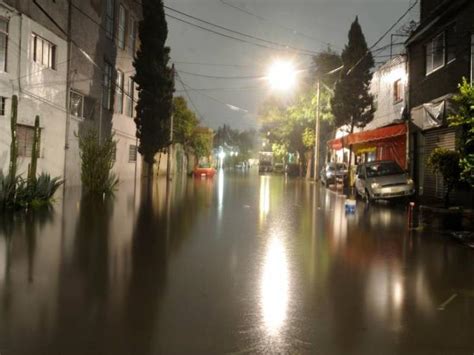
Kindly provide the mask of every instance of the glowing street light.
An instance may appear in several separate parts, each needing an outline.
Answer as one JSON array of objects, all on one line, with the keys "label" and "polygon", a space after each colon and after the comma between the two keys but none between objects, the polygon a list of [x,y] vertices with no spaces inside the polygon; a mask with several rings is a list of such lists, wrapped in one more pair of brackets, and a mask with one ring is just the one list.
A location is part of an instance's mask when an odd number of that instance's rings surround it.
[{"label": "glowing street light", "polygon": [[297,79],[297,72],[295,68],[294,64],[289,61],[277,60],[279,61],[274,62],[270,68],[267,75],[267,79],[272,89],[279,91],[287,91],[292,89],[296,85]]}]

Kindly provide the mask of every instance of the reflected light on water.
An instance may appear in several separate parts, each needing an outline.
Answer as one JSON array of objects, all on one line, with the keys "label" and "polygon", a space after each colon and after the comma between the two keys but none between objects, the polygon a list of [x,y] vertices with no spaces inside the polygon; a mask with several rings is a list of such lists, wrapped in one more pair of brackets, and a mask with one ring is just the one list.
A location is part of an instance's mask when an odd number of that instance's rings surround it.
[{"label": "reflected light on water", "polygon": [[270,207],[270,180],[268,176],[260,176],[260,194],[259,205],[260,217],[263,218],[269,213]]},{"label": "reflected light on water", "polygon": [[222,169],[220,169],[218,173],[218,211],[221,212],[222,212],[223,207],[224,191],[224,170]]},{"label": "reflected light on water", "polygon": [[278,237],[273,237],[268,244],[263,266],[263,271],[261,279],[261,298],[260,302],[264,326],[267,332],[271,335],[276,335],[286,319],[287,315],[289,292],[288,265],[286,253],[282,242]]}]

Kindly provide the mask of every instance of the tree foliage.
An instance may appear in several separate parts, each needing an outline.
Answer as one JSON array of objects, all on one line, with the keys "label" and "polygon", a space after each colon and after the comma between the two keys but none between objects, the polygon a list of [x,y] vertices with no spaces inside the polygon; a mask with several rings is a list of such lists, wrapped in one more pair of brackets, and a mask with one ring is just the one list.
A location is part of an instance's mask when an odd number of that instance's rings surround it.
[{"label": "tree foliage", "polygon": [[134,79],[138,85],[139,97],[136,109],[137,115],[135,120],[139,142],[138,150],[144,158],[145,162],[151,165],[154,161],[155,154],[166,147],[169,142],[169,128],[172,111],[172,103],[174,87],[173,70],[168,64],[170,57],[170,48],[165,46],[168,32],[162,0],[142,0],[143,18],[139,26],[139,37],[141,44],[134,62],[136,72]]},{"label": "tree foliage", "polygon": [[212,151],[213,137],[213,132],[209,128],[199,127],[194,131],[192,142],[192,148],[197,158],[197,162],[201,158],[210,156]]},{"label": "tree foliage", "polygon": [[336,84],[334,96],[332,100],[332,111],[334,115],[336,127],[349,125],[351,134],[355,127],[363,127],[369,123],[373,118],[373,97],[369,92],[372,75],[371,70],[374,65],[373,56],[369,50],[362,30],[357,18],[352,24],[348,36],[349,40],[341,55],[344,68],[341,72],[341,78]]},{"label": "tree foliage", "polygon": [[467,81],[465,77],[459,87],[459,92],[453,99],[457,107],[456,112],[448,118],[449,125],[455,127],[459,127],[461,131],[461,135],[459,145],[461,176],[462,180],[474,187],[474,86]]},{"label": "tree foliage", "polygon": [[433,172],[441,175],[445,184],[446,193],[445,194],[445,204],[447,208],[449,205],[449,197],[451,192],[460,181],[461,176],[460,155],[458,152],[445,149],[446,148],[436,148],[430,155],[428,158],[428,166]]},{"label": "tree foliage", "polygon": [[192,139],[193,139],[195,131],[199,124],[199,121],[195,113],[189,109],[185,98],[178,96],[173,99],[174,125],[174,141],[183,145],[184,149],[187,150],[191,148]]}]

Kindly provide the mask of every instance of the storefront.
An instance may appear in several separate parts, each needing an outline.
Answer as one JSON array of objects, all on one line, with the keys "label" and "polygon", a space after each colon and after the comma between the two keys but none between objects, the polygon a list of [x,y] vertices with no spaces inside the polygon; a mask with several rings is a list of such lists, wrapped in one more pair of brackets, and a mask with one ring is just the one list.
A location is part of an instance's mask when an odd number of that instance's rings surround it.
[{"label": "storefront", "polygon": [[352,146],[353,157],[352,162],[359,163],[377,160],[395,160],[402,168],[407,169],[407,125],[403,123],[372,130],[354,133],[328,142],[328,147],[330,151],[329,160],[340,162],[349,162],[349,157],[350,147]]}]

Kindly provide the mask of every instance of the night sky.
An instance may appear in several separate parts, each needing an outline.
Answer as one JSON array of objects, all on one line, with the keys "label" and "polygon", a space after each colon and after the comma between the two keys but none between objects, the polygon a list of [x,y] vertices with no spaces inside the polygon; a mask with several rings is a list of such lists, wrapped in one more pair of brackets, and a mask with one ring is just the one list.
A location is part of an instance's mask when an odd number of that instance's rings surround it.
[{"label": "night sky", "polygon": [[[190,105],[198,114],[205,125],[215,128],[223,124],[228,124],[235,128],[241,129],[258,126],[256,113],[260,104],[270,93],[267,83],[259,77],[265,74],[270,63],[277,58],[291,58],[301,68],[308,68],[310,56],[289,52],[273,50],[256,46],[220,36],[168,17],[169,34],[168,38],[172,59],[176,66],[178,73],[176,87],[178,95],[190,95],[192,103]],[[351,23],[357,15],[370,47],[409,7],[414,0],[222,0],[245,11],[224,4],[221,0],[166,0],[165,5],[174,9],[218,25],[253,36],[312,52],[318,52],[329,46],[339,52],[347,41],[347,33]],[[268,46],[272,45],[230,33],[199,22],[167,9],[168,14],[216,31]],[[418,6],[404,20],[402,24],[418,18]],[[226,79],[195,76],[189,73],[221,77]],[[389,36],[377,48],[391,42]],[[187,92],[183,91],[181,80],[185,83]],[[376,61],[386,60],[388,58],[380,57]]]}]

